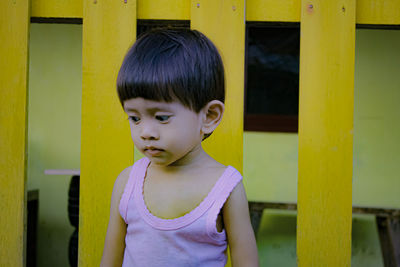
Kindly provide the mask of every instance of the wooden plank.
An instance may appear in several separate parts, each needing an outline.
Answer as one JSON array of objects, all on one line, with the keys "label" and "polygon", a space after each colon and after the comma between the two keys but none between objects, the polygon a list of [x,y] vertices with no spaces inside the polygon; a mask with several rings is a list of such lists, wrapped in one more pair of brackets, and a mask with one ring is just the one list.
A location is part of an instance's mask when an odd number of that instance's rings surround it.
[{"label": "wooden plank", "polygon": [[400,25],[400,0],[358,0],[356,7],[356,23],[361,24],[371,24],[378,25],[382,24],[387,25]]},{"label": "wooden plank", "polygon": [[124,56],[130,46],[136,38],[136,1],[97,0],[98,1],[85,1],[83,25],[83,65],[81,153],[80,218],[79,257],[79,266],[99,266],[101,258],[109,215],[109,211],[112,188],[117,175],[125,168],[133,164],[133,145],[127,120],[119,101],[116,91],[116,77]]},{"label": "wooden plank", "polygon": [[[289,22],[300,22],[301,8],[301,0],[246,0],[246,13],[247,21]],[[357,8],[356,23],[360,24],[391,25],[400,25],[400,0],[357,0]],[[138,0],[138,6],[137,15],[138,19],[157,19],[186,20],[190,20],[190,0]],[[82,18],[82,0],[32,0],[32,17],[81,18]],[[99,2],[104,0],[95,0]],[[94,0],[88,1],[93,3]]]},{"label": "wooden plank", "polygon": [[[245,38],[245,0],[205,0],[199,1],[191,0],[191,28],[198,30],[206,35],[217,47],[221,55],[224,64],[225,72],[225,85],[226,89],[225,112],[222,122],[210,137],[203,142],[204,149],[213,157],[225,165],[231,165],[241,172],[243,167],[243,119],[244,97],[244,60]],[[230,257],[228,256],[227,266],[231,266]]]},{"label": "wooden plank", "polygon": [[[190,0],[139,0],[137,7],[137,15],[138,19],[160,19],[183,20],[190,20]],[[83,12],[83,0],[32,0],[32,17],[59,18],[82,18]],[[88,3],[98,2],[98,3],[106,1],[104,0],[89,0]],[[126,0],[120,0],[118,2],[124,1]],[[132,0],[127,0],[129,2]]]},{"label": "wooden plank", "polygon": [[138,0],[138,19],[151,19],[158,20],[162,19],[175,20],[190,20],[190,0],[150,0],[152,1],[146,0]]},{"label": "wooden plank", "polygon": [[352,170],[354,82],[355,30],[355,0],[338,1],[334,0],[303,0],[301,18],[300,71],[299,126],[298,197],[297,240],[297,246],[298,266],[350,266],[351,262],[352,183]]},{"label": "wooden plank", "polygon": [[[246,5],[246,21],[294,22],[300,22],[301,8],[301,0],[247,0]],[[359,24],[384,25],[400,25],[400,0],[356,0],[356,23]]]},{"label": "wooden plank", "polygon": [[0,2],[0,89],[0,205],[0,266],[25,266],[25,235],[24,231],[26,220],[26,175],[27,163],[26,153],[27,147],[26,143],[27,137],[27,101],[28,55],[29,18],[30,0],[9,0]]},{"label": "wooden plank", "polygon": [[[379,208],[365,207],[353,206],[352,209],[352,213],[355,214],[367,214],[384,217],[400,217],[400,209],[393,209]],[[249,206],[251,210],[260,211],[260,210],[269,209],[292,210],[297,210],[297,204],[295,203],[273,202],[265,202],[249,201]]]},{"label": "wooden plank", "polygon": [[[50,17],[59,18],[82,18],[83,6],[83,0],[32,0],[32,9],[31,13],[32,17],[43,17],[52,18]],[[88,1],[92,2],[95,0],[90,0]],[[102,0],[97,0],[100,1]]]},{"label": "wooden plank", "polygon": [[400,267],[400,217],[398,216],[387,217],[377,216],[376,219],[380,242],[382,254],[384,261],[384,267]]},{"label": "wooden plank", "polygon": [[219,50],[223,60],[225,69],[226,94],[225,109],[225,113],[221,124],[211,136],[203,142],[204,147],[207,152],[222,163],[228,165],[232,165],[240,171],[242,171],[243,143],[243,125],[244,69],[245,26],[244,0],[214,1],[216,0],[196,1],[191,1],[191,27],[200,31],[210,38]]},{"label": "wooden plank", "polygon": [[246,2],[246,21],[259,21],[282,22],[299,22],[300,18],[301,0],[248,0]]}]

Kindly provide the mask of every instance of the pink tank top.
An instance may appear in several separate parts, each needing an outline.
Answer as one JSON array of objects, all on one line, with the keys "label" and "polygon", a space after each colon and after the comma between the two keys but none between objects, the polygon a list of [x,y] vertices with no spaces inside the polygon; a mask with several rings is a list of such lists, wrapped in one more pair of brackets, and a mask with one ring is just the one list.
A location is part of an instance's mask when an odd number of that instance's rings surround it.
[{"label": "pink tank top", "polygon": [[155,267],[160,266],[188,267],[193,266],[224,267],[227,259],[226,255],[227,241],[225,229],[218,233],[216,226],[216,220],[221,209],[232,191],[242,178],[241,174],[229,165],[209,193],[195,209],[181,217],[173,219],[162,219],[151,214],[145,204],[143,197],[143,184],[147,169],[150,162],[148,158],[143,158],[134,164],[119,204],[119,211],[127,226],[123,266]]}]

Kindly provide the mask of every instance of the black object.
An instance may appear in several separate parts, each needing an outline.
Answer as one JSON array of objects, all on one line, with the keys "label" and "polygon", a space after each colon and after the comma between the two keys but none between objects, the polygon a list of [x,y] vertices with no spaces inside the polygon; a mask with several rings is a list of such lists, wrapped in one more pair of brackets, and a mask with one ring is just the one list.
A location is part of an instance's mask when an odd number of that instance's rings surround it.
[{"label": "black object", "polygon": [[69,263],[71,267],[77,267],[78,263],[78,238],[79,232],[78,234],[78,229],[75,229],[73,233],[70,238],[69,245]]},{"label": "black object", "polygon": [[76,267],[78,264],[78,247],[79,225],[79,206],[80,176],[73,176],[70,183],[68,197],[68,214],[69,220],[72,226],[76,228],[72,234],[70,238],[68,256],[69,254],[69,262],[71,267]]},{"label": "black object", "polygon": [[27,211],[28,209],[27,222],[27,242],[26,267],[36,267],[37,238],[38,213],[39,201],[39,190],[29,190],[28,192]]},{"label": "black object", "polygon": [[68,214],[70,222],[74,227],[79,228],[79,188],[80,176],[73,176],[71,180],[69,189],[68,198]]}]

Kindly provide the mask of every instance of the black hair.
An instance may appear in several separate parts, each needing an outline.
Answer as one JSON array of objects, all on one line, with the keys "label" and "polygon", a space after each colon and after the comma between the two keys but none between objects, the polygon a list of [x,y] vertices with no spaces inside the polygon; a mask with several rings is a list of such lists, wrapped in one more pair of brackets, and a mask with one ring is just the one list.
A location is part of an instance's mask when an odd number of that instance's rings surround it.
[{"label": "black hair", "polygon": [[217,49],[207,37],[196,30],[173,28],[165,28],[152,30],[140,36],[127,53],[118,74],[117,83],[117,91],[122,107],[124,101],[133,98],[140,97],[150,100],[170,102],[177,100],[185,106],[198,113],[210,100],[219,100],[224,103],[225,97],[225,87],[223,63]]}]

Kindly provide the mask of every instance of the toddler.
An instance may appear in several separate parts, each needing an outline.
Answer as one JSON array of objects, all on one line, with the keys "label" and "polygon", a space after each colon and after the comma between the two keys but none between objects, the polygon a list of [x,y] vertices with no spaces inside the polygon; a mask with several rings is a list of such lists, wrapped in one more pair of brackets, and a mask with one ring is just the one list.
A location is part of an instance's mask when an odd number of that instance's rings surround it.
[{"label": "toddler", "polygon": [[126,169],[117,177],[112,194],[110,215],[101,266],[177,267],[196,266],[225,266],[227,258],[226,253],[228,243],[230,249],[232,265],[245,267],[258,266],[257,248],[249,217],[248,204],[240,173],[231,166],[226,167],[209,156],[202,148],[202,141],[214,132],[221,120],[224,112],[225,89],[223,64],[220,55],[211,41],[198,31],[185,29],[157,29],[149,32],[140,37],[130,49],[125,57],[119,72],[117,82],[118,95],[124,110],[128,117],[134,145],[146,156]]}]

